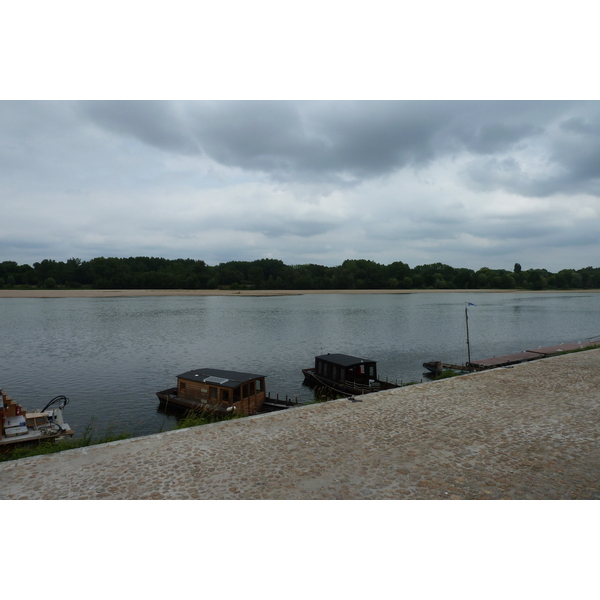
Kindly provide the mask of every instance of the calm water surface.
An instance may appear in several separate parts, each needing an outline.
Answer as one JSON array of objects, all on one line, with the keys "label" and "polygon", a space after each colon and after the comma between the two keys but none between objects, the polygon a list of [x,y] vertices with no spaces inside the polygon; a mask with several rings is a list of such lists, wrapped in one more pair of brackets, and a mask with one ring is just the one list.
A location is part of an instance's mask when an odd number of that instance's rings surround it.
[{"label": "calm water surface", "polygon": [[569,341],[581,341],[600,334],[600,293],[521,294],[517,293],[364,294],[336,294],[263,297],[174,297],[34,299],[0,299],[0,345],[2,352],[0,387],[27,408],[39,408],[55,395],[64,394],[70,398],[65,417],[78,434],[93,420],[99,434],[108,430],[143,435],[173,428],[177,418],[159,412],[155,391],[176,385],[176,375],[191,369],[205,367],[248,371],[267,375],[267,390],[273,394],[297,396],[300,402],[314,399],[309,388],[303,387],[301,368],[312,366],[316,354],[340,352],[377,360],[380,376],[404,382],[423,379],[422,362],[434,359],[463,363],[467,357],[464,310],[466,300],[477,305],[469,308],[469,325],[473,360]]}]

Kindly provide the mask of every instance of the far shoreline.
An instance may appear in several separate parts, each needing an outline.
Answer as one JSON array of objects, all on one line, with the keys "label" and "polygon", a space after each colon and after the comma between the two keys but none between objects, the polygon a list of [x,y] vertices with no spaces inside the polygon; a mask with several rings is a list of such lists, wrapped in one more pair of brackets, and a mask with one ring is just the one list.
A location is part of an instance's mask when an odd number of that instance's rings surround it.
[{"label": "far shoreline", "polygon": [[245,290],[163,289],[109,289],[105,290],[75,289],[70,290],[12,289],[0,289],[0,298],[91,298],[114,297],[144,297],[177,296],[203,297],[214,296],[246,296],[251,297],[307,295],[314,294],[432,294],[447,293],[478,294],[500,293],[546,294],[567,293],[600,293],[599,289],[542,290],[498,289],[374,289],[337,290]]}]

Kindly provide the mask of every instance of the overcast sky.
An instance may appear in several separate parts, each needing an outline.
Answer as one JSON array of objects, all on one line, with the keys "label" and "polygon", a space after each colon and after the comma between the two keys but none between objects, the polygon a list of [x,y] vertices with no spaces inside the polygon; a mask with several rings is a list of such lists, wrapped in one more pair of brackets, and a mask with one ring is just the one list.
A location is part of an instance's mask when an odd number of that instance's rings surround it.
[{"label": "overcast sky", "polygon": [[348,258],[365,258],[384,264],[399,260],[414,265],[436,262],[471,268],[545,267],[552,271],[600,264],[600,102],[541,101],[199,101],[1,101],[0,106],[0,213],[2,240],[0,259],[32,264],[43,259],[143,256],[203,259],[210,265],[231,260],[280,259],[287,264],[314,263],[333,266]]}]

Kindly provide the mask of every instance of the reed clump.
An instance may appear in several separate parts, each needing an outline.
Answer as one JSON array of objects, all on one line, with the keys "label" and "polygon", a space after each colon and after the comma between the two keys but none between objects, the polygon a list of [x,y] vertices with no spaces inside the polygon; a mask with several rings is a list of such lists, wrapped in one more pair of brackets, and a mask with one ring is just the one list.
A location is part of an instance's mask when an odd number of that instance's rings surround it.
[{"label": "reed clump", "polygon": [[432,379],[437,381],[438,380],[460,376],[462,373],[450,369],[446,369],[441,372],[442,373],[437,373]]},{"label": "reed clump", "polygon": [[186,412],[182,418],[178,420],[178,423],[175,429],[183,429],[222,421],[226,421],[243,417],[243,415],[234,413],[219,413],[207,410],[200,411],[196,410],[191,410]]}]

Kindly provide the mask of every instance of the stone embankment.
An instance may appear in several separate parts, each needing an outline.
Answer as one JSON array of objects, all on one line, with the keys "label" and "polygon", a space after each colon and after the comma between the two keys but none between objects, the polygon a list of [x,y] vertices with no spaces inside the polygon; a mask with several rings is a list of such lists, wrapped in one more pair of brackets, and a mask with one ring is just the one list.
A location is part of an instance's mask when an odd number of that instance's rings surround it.
[{"label": "stone embankment", "polygon": [[0,464],[0,499],[600,499],[600,350],[593,350],[366,396],[291,409],[286,411],[171,432]]}]

